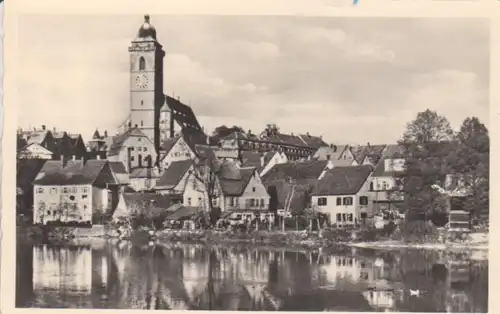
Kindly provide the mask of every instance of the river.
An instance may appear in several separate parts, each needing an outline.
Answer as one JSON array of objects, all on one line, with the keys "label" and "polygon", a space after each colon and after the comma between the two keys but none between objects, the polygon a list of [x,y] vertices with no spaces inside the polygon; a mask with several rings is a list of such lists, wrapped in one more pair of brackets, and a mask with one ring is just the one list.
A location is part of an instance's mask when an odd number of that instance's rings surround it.
[{"label": "river", "polygon": [[320,311],[385,311],[438,312],[488,312],[488,263],[483,254],[439,252],[422,250],[405,250],[386,251],[348,248],[331,251],[318,250],[314,251],[248,246],[209,246],[199,244],[177,243],[135,245],[127,242],[113,243],[102,240],[68,245],[35,244],[18,243],[17,252],[16,307],[55,308],[135,309],[241,310]]}]

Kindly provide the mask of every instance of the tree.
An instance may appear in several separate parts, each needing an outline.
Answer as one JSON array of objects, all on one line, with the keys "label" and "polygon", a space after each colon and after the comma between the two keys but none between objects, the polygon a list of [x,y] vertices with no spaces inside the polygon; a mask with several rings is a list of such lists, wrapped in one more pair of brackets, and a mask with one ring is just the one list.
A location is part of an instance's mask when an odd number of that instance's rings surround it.
[{"label": "tree", "polygon": [[464,208],[471,214],[471,218],[475,217],[478,218],[482,214],[489,214],[489,208],[489,137],[488,130],[484,124],[480,122],[477,117],[471,117],[464,120],[457,136],[458,144],[458,148],[454,157],[450,162],[452,173],[460,177],[469,194],[466,199]]},{"label": "tree", "polygon": [[433,211],[439,203],[441,196],[437,192],[432,189],[432,185],[438,183],[443,182],[445,176],[449,171],[447,161],[450,154],[455,149],[454,134],[447,119],[430,110],[418,113],[416,119],[408,123],[405,131],[399,143],[401,151],[401,158],[404,158],[404,171],[398,175],[397,181],[404,194],[405,208],[407,212],[421,216],[427,220],[427,214]]},{"label": "tree", "polygon": [[212,137],[217,141],[221,140],[220,139],[229,135],[236,132],[244,132],[243,128],[239,126],[235,126],[235,125],[231,127],[227,127],[226,125],[221,125],[223,126],[216,127],[212,133]]},{"label": "tree", "polygon": [[210,216],[211,224],[214,225],[220,217],[220,210],[214,206],[214,204],[218,197],[218,176],[221,170],[222,164],[221,162],[212,156],[207,154],[199,153],[197,157],[194,159],[191,174],[194,178],[194,183],[198,191],[204,195],[205,203],[206,208]]}]

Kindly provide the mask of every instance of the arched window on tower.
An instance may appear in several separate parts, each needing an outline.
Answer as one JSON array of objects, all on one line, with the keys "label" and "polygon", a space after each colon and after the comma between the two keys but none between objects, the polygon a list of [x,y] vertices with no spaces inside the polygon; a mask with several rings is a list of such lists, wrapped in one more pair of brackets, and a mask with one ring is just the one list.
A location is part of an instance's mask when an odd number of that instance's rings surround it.
[{"label": "arched window on tower", "polygon": [[141,56],[139,60],[139,70],[145,70],[145,61],[144,57]]},{"label": "arched window on tower", "polygon": [[141,127],[143,127],[143,124],[144,126],[142,119],[141,121]]}]

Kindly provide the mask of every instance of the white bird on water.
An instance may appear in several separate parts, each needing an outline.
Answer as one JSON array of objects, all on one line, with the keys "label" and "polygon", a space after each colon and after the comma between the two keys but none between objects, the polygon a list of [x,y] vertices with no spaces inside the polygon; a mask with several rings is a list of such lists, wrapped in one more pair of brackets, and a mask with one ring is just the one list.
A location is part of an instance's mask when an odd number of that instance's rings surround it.
[{"label": "white bird on water", "polygon": [[418,290],[414,290],[410,289],[409,292],[410,290],[410,296],[414,296],[419,297],[420,293],[420,290],[416,289]]}]

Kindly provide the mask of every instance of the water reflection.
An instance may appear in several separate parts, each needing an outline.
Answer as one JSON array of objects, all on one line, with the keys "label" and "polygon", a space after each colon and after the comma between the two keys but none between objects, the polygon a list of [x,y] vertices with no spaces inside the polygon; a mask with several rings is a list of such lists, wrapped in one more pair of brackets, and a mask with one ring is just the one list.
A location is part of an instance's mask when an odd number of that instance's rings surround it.
[{"label": "water reflection", "polygon": [[336,252],[322,252],[295,251],[273,248],[213,246],[174,243],[166,245],[149,244],[140,246],[124,242],[120,243],[99,242],[66,246],[18,244],[18,257],[16,302],[18,307],[164,309],[239,310],[363,311],[474,312],[487,312],[488,288],[488,263],[482,256],[421,251],[395,252],[350,249]]}]

